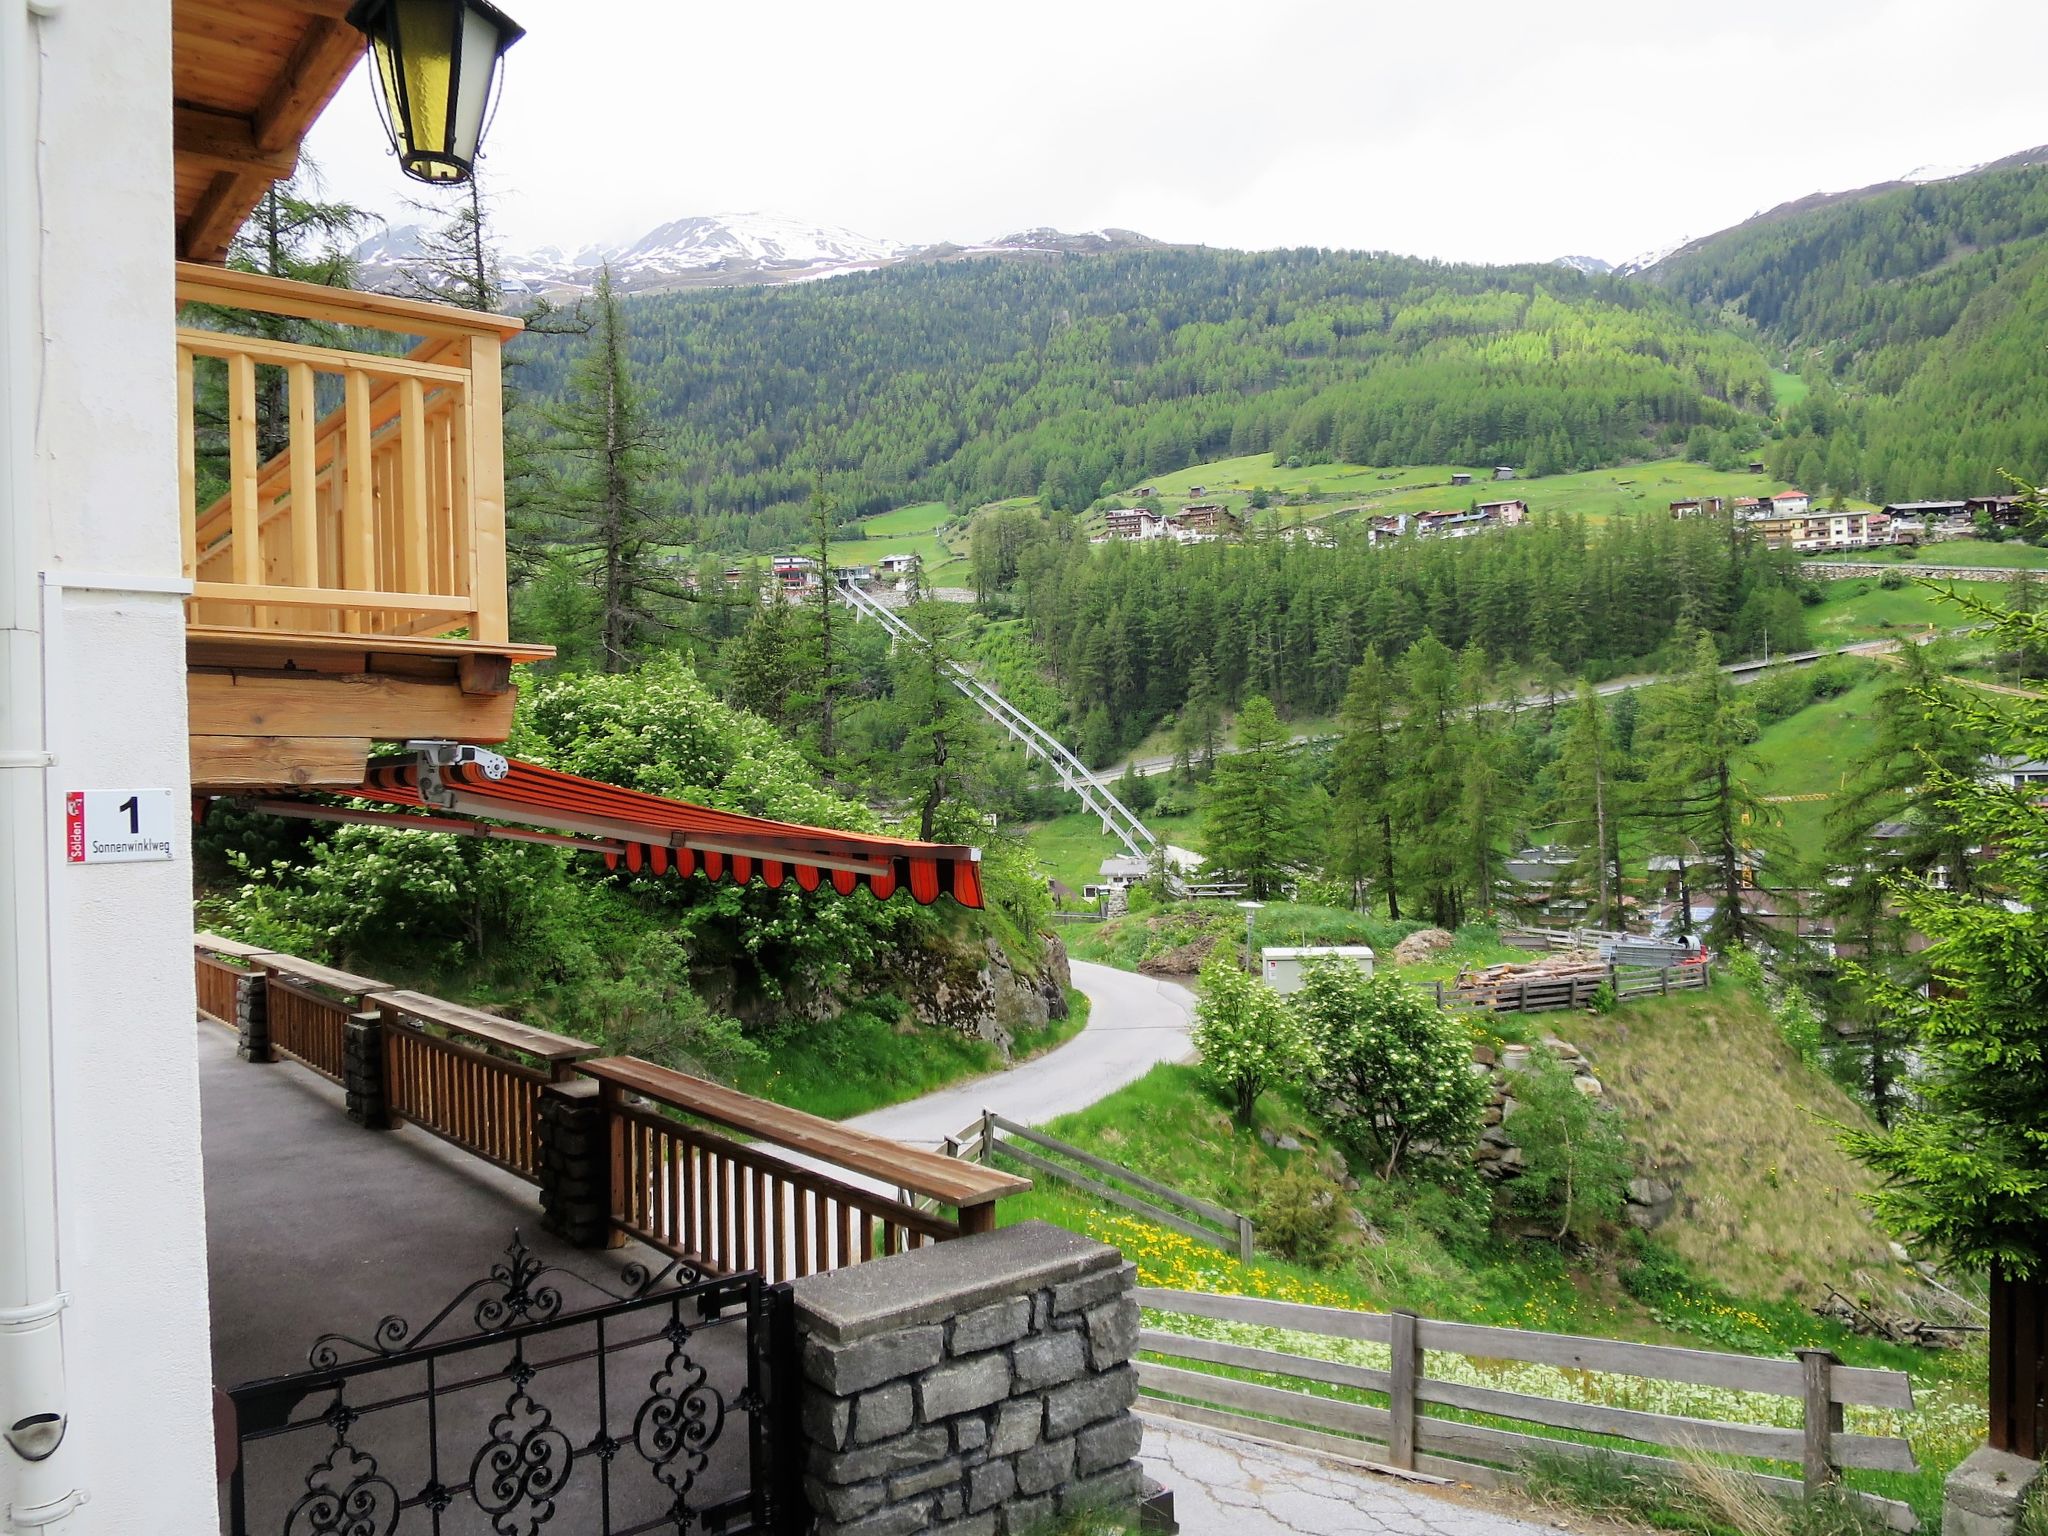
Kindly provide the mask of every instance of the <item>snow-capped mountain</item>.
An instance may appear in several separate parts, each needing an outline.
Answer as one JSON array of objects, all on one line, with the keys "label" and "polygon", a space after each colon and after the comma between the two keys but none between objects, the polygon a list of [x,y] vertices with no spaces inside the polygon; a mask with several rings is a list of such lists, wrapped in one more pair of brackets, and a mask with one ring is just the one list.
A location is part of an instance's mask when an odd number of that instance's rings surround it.
[{"label": "snow-capped mountain", "polygon": [[[507,291],[518,296],[589,292],[602,266],[609,265],[617,288],[639,292],[685,287],[797,282],[868,271],[912,260],[937,261],[977,255],[1021,257],[1093,253],[1160,244],[1130,230],[1107,229],[1071,235],[1050,229],[1034,229],[977,244],[914,246],[768,213],[753,212],[684,217],[665,223],[632,241],[588,246],[570,253],[552,245],[506,255],[501,259],[501,278]],[[362,243],[356,253],[361,279],[368,287],[409,288],[408,271],[416,267],[422,251],[419,225],[392,226]]]},{"label": "snow-capped mountain", "polygon": [[1614,265],[1601,258],[1583,255],[1567,255],[1554,258],[1551,264],[1571,269],[1587,275],[1601,275],[1612,272]]}]

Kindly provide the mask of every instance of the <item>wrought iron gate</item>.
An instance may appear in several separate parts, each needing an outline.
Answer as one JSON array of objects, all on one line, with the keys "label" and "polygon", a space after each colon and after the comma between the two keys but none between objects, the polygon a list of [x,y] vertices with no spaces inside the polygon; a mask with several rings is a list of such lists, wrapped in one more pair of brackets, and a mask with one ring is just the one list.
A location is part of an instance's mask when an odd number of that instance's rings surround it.
[{"label": "wrought iron gate", "polygon": [[[802,1515],[795,1466],[778,1478],[775,1447],[795,1443],[777,1420],[794,1399],[783,1378],[794,1345],[788,1288],[765,1286],[756,1272],[709,1279],[674,1263],[658,1273],[627,1265],[617,1289],[541,1263],[515,1235],[503,1258],[416,1332],[402,1317],[386,1317],[366,1340],[330,1333],[313,1344],[307,1371],[234,1388],[236,1458],[225,1492],[225,1530],[232,1536],[535,1536],[545,1531],[608,1536],[653,1532],[780,1533]],[[598,1298],[578,1310],[565,1307],[564,1289],[580,1287]]]}]

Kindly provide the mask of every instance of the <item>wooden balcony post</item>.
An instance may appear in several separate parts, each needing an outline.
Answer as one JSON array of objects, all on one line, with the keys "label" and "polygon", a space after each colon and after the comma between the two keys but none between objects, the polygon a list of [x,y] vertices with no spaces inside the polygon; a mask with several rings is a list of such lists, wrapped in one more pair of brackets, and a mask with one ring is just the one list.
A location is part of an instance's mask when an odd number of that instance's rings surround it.
[{"label": "wooden balcony post", "polygon": [[[376,584],[375,516],[373,498],[370,384],[368,375],[357,369],[346,374],[344,416],[345,458],[342,506],[342,555],[341,586],[356,590],[373,590]],[[350,611],[345,618],[346,628],[359,631],[366,625],[366,615],[359,611]]]},{"label": "wooden balcony post", "polygon": [[314,587],[322,585],[319,548],[315,400],[315,375],[310,363],[294,363],[288,370],[290,477],[291,582],[295,585]]},{"label": "wooden balcony post", "polygon": [[475,603],[476,621],[472,639],[501,643],[509,638],[502,418],[501,342],[496,335],[471,337],[467,343],[470,378],[465,403],[469,441],[473,568],[467,590]]}]

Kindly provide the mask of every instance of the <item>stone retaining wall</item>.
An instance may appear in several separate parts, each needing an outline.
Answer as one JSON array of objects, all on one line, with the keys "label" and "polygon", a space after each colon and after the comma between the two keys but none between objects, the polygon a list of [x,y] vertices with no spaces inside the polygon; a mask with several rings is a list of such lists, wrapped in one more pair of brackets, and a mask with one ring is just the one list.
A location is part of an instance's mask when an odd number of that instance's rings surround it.
[{"label": "stone retaining wall", "polygon": [[1133,1267],[1114,1249],[1057,1227],[1031,1222],[794,1282],[796,1325],[801,1342],[804,1484],[817,1536],[904,1536],[929,1530],[951,1536],[1014,1536],[1066,1510],[1100,1506],[1131,1514],[1140,1496],[1140,1424],[1131,1411],[1138,1383],[1130,1362],[1140,1328]]}]

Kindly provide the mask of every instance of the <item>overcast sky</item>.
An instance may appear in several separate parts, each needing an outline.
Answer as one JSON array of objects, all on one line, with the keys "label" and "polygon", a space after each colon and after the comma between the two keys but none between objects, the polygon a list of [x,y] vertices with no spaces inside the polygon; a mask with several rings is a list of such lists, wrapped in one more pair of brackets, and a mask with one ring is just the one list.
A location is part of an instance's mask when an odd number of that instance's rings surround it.
[{"label": "overcast sky", "polygon": [[[2037,0],[1517,0],[1238,0],[1037,0],[1033,3],[685,4],[670,0],[505,0],[528,34],[512,50],[485,171],[507,248],[627,239],[676,216],[759,209],[911,243],[980,240],[1034,225],[1132,228],[1169,241],[1250,248],[1320,244],[1475,260],[1543,259],[1580,253],[1618,260],[1718,229],[1783,200],[1892,178],[1922,165],[1965,166],[2048,141],[2048,105],[2033,82],[2048,44],[2048,7]],[[404,221],[406,184],[387,153],[360,68],[309,139],[331,192]]]}]

